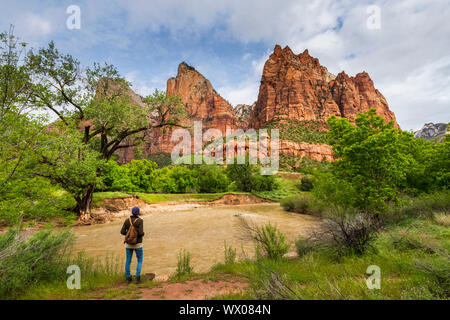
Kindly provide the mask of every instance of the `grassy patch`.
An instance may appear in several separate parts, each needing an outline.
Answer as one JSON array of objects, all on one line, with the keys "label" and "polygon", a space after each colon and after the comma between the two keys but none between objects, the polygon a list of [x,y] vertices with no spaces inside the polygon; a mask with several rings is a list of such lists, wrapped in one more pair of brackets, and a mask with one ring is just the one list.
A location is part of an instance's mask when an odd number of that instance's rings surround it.
[{"label": "grassy patch", "polygon": [[95,192],[93,196],[92,207],[96,207],[103,206],[104,204],[104,199],[109,198],[118,198],[127,197],[131,196],[131,194],[122,192]]},{"label": "grassy patch", "polygon": [[[242,192],[235,192],[213,193],[182,193],[178,194],[142,193],[133,193],[141,199],[149,203],[177,202],[184,202],[195,201],[202,202],[213,201],[221,198],[223,195],[231,193],[234,194],[249,194]],[[105,198],[114,198],[129,197],[133,195],[131,193],[115,192],[99,192],[94,194],[93,201],[93,207],[103,206]]]},{"label": "grassy patch", "polygon": [[323,130],[327,127],[327,124],[322,122],[316,121],[282,120],[284,121],[274,122],[268,125],[267,129],[275,128],[279,129],[280,139],[293,141],[299,143],[303,142],[314,143],[326,143],[326,131]]},{"label": "grassy patch", "polygon": [[[285,278],[287,284],[303,299],[446,299],[444,293],[446,284],[432,272],[445,265],[445,259],[435,251],[449,252],[450,230],[430,220],[420,220],[406,226],[396,227],[382,232],[374,244],[375,250],[359,256],[355,255],[349,255],[337,260],[325,250],[312,250],[295,259],[284,259],[276,261],[264,259],[257,263],[250,261],[242,261],[232,264],[218,264],[213,268],[212,272],[247,276],[251,283],[251,293],[233,294],[232,299],[255,298],[255,293],[265,289],[261,281],[261,276],[269,270]],[[370,276],[365,272],[370,265],[379,265],[381,272],[381,289],[368,290],[366,279]],[[403,237],[406,236],[414,238],[422,245],[405,247],[398,245],[392,236]],[[433,271],[423,270],[416,265],[425,265]],[[221,296],[216,299],[226,299],[232,296]]]},{"label": "grassy patch", "polygon": [[286,176],[286,173],[281,173],[275,177],[275,181],[278,186],[276,189],[269,191],[262,191],[258,192],[254,191],[251,193],[262,198],[274,201],[279,201],[285,198],[299,193],[300,192],[296,185],[299,181],[297,179]]},{"label": "grassy patch", "polygon": [[198,201],[202,202],[203,201],[213,201],[218,199],[227,193],[225,193],[197,194],[157,194],[141,193],[137,193],[138,196],[145,201],[151,203],[174,202],[179,202]]}]

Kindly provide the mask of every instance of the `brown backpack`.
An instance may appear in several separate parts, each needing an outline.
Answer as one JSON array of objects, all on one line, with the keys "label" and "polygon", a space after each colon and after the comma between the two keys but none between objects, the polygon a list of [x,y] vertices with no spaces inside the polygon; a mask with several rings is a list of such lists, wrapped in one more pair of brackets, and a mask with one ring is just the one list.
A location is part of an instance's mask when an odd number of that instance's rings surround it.
[{"label": "brown backpack", "polygon": [[[131,217],[129,218],[130,224],[130,226],[125,236],[125,243],[132,245],[136,244],[137,242],[138,236],[138,232],[134,226],[132,220],[131,222]],[[138,218],[134,221],[138,220]]]}]

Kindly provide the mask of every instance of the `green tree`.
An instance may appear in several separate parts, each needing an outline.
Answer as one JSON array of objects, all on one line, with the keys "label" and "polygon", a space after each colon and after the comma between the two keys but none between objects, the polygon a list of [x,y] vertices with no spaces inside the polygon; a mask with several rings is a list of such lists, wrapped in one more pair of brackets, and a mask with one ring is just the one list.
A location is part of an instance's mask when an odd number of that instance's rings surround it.
[{"label": "green tree", "polygon": [[[353,126],[348,119],[340,118],[333,116],[328,119],[330,129],[328,133],[329,141],[338,160],[332,164],[331,171],[336,181],[332,182],[336,188],[344,188],[350,184],[352,189],[352,200],[355,206],[362,209],[379,211],[384,209],[387,201],[395,200],[399,190],[407,185],[407,173],[416,161],[410,151],[410,147],[414,144],[413,134],[394,128],[392,122],[388,123],[381,117],[376,115],[375,108],[366,113],[358,114]],[[348,196],[348,192],[340,191],[340,193]]]},{"label": "green tree", "polygon": [[274,175],[270,175],[264,176],[260,174],[260,169],[256,165],[250,164],[249,155],[245,156],[245,161],[238,161],[238,158],[235,158],[233,163],[228,165],[226,169],[226,173],[230,181],[234,182],[238,190],[246,192],[271,190],[276,187]]},{"label": "green tree", "polygon": [[[31,113],[29,88],[31,84],[31,75],[25,64],[27,46],[14,36],[12,26],[8,31],[0,34],[0,221],[5,222],[15,222],[20,215],[24,215],[25,218],[39,214],[36,209],[44,204],[49,204],[48,197],[51,193],[51,186],[31,175],[32,170],[34,166],[33,159],[34,152],[39,148],[41,139],[45,133],[44,118]],[[51,215],[52,207],[47,212]]]},{"label": "green tree", "polygon": [[[168,97],[165,93],[157,91],[141,101],[129,88],[127,83],[112,65],[94,63],[92,67],[82,68],[79,61],[68,54],[61,54],[51,41],[47,48],[40,49],[37,53],[32,52],[28,54],[26,66],[34,80],[29,91],[33,105],[38,109],[49,111],[58,117],[57,127],[63,137],[54,141],[63,145],[53,145],[56,151],[45,150],[40,153],[41,157],[38,161],[43,168],[40,174],[57,183],[70,192],[74,192],[77,203],[75,210],[82,219],[89,219],[93,193],[99,181],[104,163],[109,161],[119,149],[136,147],[149,137],[149,133],[153,128],[177,126],[184,110],[179,98],[175,96]],[[85,172],[86,176],[77,180],[73,176]],[[69,166],[63,170],[54,166]],[[75,179],[77,183],[75,187],[70,187]],[[63,150],[63,161],[59,158]],[[73,131],[81,132],[78,137]],[[73,150],[64,149],[69,145]],[[53,147],[48,145],[49,150]]]},{"label": "green tree", "polygon": [[157,169],[157,164],[151,161],[144,159],[140,160],[132,160],[130,164],[128,165],[129,169],[129,173],[132,184],[137,187],[138,190],[144,192],[155,192],[154,186],[154,182],[158,174]]},{"label": "green tree", "polygon": [[26,44],[22,43],[14,36],[12,26],[9,31],[0,34],[0,142],[0,192],[5,192],[8,185],[25,165],[27,154],[32,148],[42,126],[39,120],[34,120],[27,114],[28,108],[29,97],[27,93],[30,83],[30,75],[27,69],[23,65],[26,48]]},{"label": "green tree", "polygon": [[216,193],[223,192],[227,190],[229,184],[229,180],[223,169],[218,167],[217,165],[203,165],[199,166],[194,166],[194,170],[198,181],[198,192],[207,193]]},{"label": "green tree", "polygon": [[194,172],[183,166],[174,166],[170,171],[169,175],[171,179],[175,184],[175,188],[174,192],[178,193],[195,192],[198,190],[197,178]]}]

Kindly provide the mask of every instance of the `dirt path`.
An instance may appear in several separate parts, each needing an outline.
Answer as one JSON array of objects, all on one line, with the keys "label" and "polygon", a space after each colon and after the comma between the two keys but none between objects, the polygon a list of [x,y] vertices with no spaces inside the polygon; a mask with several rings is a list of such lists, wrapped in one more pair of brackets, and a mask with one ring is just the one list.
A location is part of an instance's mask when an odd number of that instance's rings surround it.
[{"label": "dirt path", "polygon": [[100,291],[94,294],[93,299],[98,300],[108,299],[117,300],[127,299],[140,300],[200,300],[209,299],[221,295],[244,293],[249,284],[244,278],[234,276],[226,279],[209,279],[203,278],[178,282],[169,282],[171,281],[153,283],[149,282],[138,285],[133,284],[129,285],[124,284],[116,287]]}]

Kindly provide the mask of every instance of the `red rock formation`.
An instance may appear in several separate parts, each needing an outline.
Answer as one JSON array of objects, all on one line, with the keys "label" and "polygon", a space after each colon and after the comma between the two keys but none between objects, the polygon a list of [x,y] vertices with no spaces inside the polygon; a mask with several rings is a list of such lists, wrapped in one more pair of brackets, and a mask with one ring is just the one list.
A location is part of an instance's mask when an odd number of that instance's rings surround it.
[{"label": "red rock formation", "polygon": [[238,128],[238,120],[232,106],[216,92],[209,81],[201,74],[192,67],[183,62],[179,66],[176,78],[170,78],[167,82],[167,95],[179,95],[186,108],[186,112],[190,120],[202,120],[205,128],[215,128],[220,129],[224,135],[227,127],[234,128]]},{"label": "red rock formation", "polygon": [[257,103],[250,116],[249,125],[254,128],[261,128],[270,122],[283,119],[325,121],[331,115],[343,116],[353,121],[358,113],[367,111],[371,108],[375,108],[378,114],[382,116],[388,121],[392,120],[396,123],[394,114],[390,111],[386,100],[379,91],[375,89],[373,83],[368,74],[364,72],[350,78],[343,72],[336,77],[328,72],[326,68],[320,65],[318,59],[310,56],[308,50],[296,56],[287,45],[283,50],[279,45],[276,45],[273,53],[265,63]]},{"label": "red rock formation", "polygon": [[314,160],[321,161],[325,159],[329,161],[333,161],[334,159],[333,151],[331,146],[326,144],[313,144],[304,142],[302,143],[298,143],[286,140],[280,140],[279,154],[283,154],[293,156],[301,158],[303,157],[307,157]]},{"label": "red rock formation", "polygon": [[[389,109],[386,99],[374,86],[373,82],[365,71],[352,78],[342,71],[337,77],[328,72],[326,68],[320,64],[318,59],[310,56],[308,50],[297,55],[293,53],[289,47],[282,48],[276,44],[274,51],[265,63],[257,102],[251,106],[239,105],[235,111],[230,104],[215,91],[211,84],[204,76],[184,62],[179,65],[177,75],[167,81],[167,95],[179,95],[186,109],[187,117],[183,124],[190,127],[195,120],[202,120],[204,131],[210,128],[219,129],[224,136],[227,128],[258,129],[264,127],[271,122],[279,120],[300,120],[325,122],[329,116],[334,115],[347,118],[353,121],[358,113],[365,112],[373,108],[388,121],[393,121],[398,128],[395,116]],[[280,139],[280,153],[298,157],[308,157],[315,160],[334,160],[331,146],[321,144],[299,143]],[[144,154],[151,154],[161,152],[171,153],[172,149],[178,142],[171,142],[172,129],[155,129],[148,133],[149,141],[144,147]],[[134,158],[133,150],[121,150],[121,162],[127,162]],[[134,100],[139,100],[135,95],[131,95]],[[247,113],[251,109],[250,115],[247,121]]]},{"label": "red rock formation", "polygon": [[[236,129],[239,122],[232,106],[223,98],[217,93],[209,81],[201,74],[192,67],[183,62],[178,67],[177,77],[168,79],[166,92],[168,96],[178,95],[186,109],[187,118],[181,123],[187,127],[191,127],[195,121],[202,121],[204,131],[210,128],[219,129],[225,136],[226,127]],[[172,149],[178,142],[171,141],[172,130],[167,129],[156,129],[151,132],[149,136],[150,143],[145,146],[145,153],[151,154],[160,152],[171,153]]]},{"label": "red rock formation", "polygon": [[375,88],[372,80],[366,72],[359,73],[354,77],[349,77],[344,71],[338,74],[335,80],[330,82],[329,86],[332,93],[333,99],[338,105],[340,109],[341,116],[350,119],[352,122],[356,117],[357,113],[367,112],[371,108],[375,108],[378,115],[382,116],[387,121],[393,121],[396,127],[399,127],[396,121],[394,113],[390,110],[387,102],[383,95]]}]

